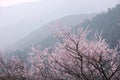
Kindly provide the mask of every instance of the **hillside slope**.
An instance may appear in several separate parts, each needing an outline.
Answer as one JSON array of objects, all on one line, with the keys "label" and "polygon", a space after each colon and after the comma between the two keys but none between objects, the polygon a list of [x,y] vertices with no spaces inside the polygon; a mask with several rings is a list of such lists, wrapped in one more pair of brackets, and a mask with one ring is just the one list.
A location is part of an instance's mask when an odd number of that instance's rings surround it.
[{"label": "hillside slope", "polygon": [[16,47],[20,49],[25,49],[23,48],[31,47],[33,45],[39,45],[40,44],[45,47],[46,45],[51,43],[50,40],[51,42],[53,38],[51,37],[53,36],[51,36],[54,30],[55,26],[60,25],[74,26],[79,24],[80,25],[84,20],[88,19],[92,19],[93,16],[95,16],[95,14],[83,14],[79,15],[76,15],[66,16],[51,22],[50,22],[47,24],[41,27],[37,30],[33,32],[27,36],[23,38],[23,39],[16,43]]},{"label": "hillside slope", "polygon": [[90,29],[94,32],[98,31],[101,32],[102,30],[102,34],[103,38],[105,38],[111,45],[113,47],[119,42],[120,38],[120,5],[117,5],[117,6],[113,8],[109,8],[107,12],[105,14],[104,12],[99,14],[94,17],[91,21],[89,20],[86,21],[81,24],[82,27],[86,27],[89,26],[89,30]]}]

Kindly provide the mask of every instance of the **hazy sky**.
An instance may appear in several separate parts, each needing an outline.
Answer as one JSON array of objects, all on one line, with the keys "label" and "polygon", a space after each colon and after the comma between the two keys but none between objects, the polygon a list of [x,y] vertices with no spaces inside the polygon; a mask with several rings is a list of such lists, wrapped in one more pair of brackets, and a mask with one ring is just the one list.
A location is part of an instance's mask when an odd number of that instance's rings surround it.
[{"label": "hazy sky", "polygon": [[95,5],[97,4],[95,3],[101,2],[98,4],[97,5],[102,4],[100,5],[105,4],[107,5],[116,3],[120,2],[120,0],[0,0],[0,6],[3,7],[14,5],[21,3],[27,3],[32,2],[41,1],[46,2],[55,1],[60,2],[58,1],[62,2],[60,1],[64,2],[68,1],[69,2],[74,2],[72,3],[77,2],[83,3],[80,5],[83,5],[87,3],[90,4]]},{"label": "hazy sky", "polygon": [[25,3],[39,1],[37,0],[0,0],[0,6],[4,7],[14,5],[21,3]]}]

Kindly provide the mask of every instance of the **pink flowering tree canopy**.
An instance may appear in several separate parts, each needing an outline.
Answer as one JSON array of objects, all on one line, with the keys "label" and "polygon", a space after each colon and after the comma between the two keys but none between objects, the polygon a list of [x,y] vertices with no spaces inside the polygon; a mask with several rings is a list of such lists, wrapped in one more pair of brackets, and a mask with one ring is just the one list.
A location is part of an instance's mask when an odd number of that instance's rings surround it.
[{"label": "pink flowering tree canopy", "polygon": [[89,30],[80,28],[81,29],[74,30],[73,28],[67,27],[60,29],[62,28],[57,28],[59,29],[55,31],[54,37],[56,37],[58,42],[56,44],[52,51],[48,48],[42,51],[41,50],[37,48],[33,48],[26,61],[21,60],[18,56],[16,56],[8,58],[4,58],[4,57],[1,53],[0,58],[0,80],[8,80],[6,79],[13,80],[59,80],[118,80],[120,79],[119,74],[120,76],[120,72],[119,49],[119,43],[115,48],[111,48],[105,39],[104,40],[100,34],[94,34],[94,36],[90,37],[90,39],[87,37],[90,32]]}]

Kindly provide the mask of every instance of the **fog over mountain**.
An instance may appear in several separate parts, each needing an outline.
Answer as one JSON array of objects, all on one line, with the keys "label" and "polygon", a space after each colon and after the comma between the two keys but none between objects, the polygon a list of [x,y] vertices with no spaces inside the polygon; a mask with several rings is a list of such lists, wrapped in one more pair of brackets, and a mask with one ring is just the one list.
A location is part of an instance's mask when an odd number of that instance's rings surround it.
[{"label": "fog over mountain", "polygon": [[17,44],[13,45],[16,49],[25,50],[23,49],[31,48],[33,46],[42,46],[40,47],[44,48],[48,46],[53,46],[52,42],[53,44],[55,41],[54,37],[53,39],[54,29],[55,31],[56,27],[60,26],[61,27],[65,26],[72,27],[77,26],[79,25],[87,19],[91,20],[96,14],[81,14],[77,15],[73,15],[65,16],[61,18],[57,19],[53,21],[51,21],[48,23],[44,25],[38,29],[32,32],[28,35],[26,36],[22,39],[15,43]]},{"label": "fog over mountain", "polygon": [[81,14],[98,13],[102,11],[106,11],[108,7],[109,8],[112,7],[119,3],[119,0],[84,0],[83,1],[79,0],[60,0],[43,0],[45,1],[41,1],[29,3],[23,3],[10,6],[4,7],[1,6],[0,9],[0,48],[4,48],[15,43],[26,36],[27,35],[41,27],[45,24],[49,22],[57,19],[61,17],[70,15]]}]

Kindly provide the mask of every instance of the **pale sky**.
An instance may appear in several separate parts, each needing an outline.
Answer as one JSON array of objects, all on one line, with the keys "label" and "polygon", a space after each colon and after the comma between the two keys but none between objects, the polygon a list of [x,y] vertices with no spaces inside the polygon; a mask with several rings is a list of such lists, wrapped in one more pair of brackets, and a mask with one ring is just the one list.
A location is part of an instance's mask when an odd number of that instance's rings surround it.
[{"label": "pale sky", "polygon": [[[18,4],[23,3],[27,3],[39,1],[40,2],[41,1],[45,2],[49,1],[47,2],[53,1],[53,0],[0,0],[0,7],[8,7],[9,6]],[[107,1],[110,3],[110,2],[114,2],[112,3],[116,2],[119,3],[120,1],[120,0],[79,0],[74,1],[76,0],[54,0],[54,1],[58,1],[59,3],[59,1],[66,2],[64,1],[72,2],[70,1],[79,2],[86,2],[84,1],[90,2],[91,5],[93,3],[91,2],[101,1],[99,2],[103,1],[103,5],[104,3],[104,1],[106,2]],[[107,3],[106,5],[108,5]]]},{"label": "pale sky", "polygon": [[35,2],[39,0],[0,0],[0,7],[5,7],[18,4],[22,3]]}]

